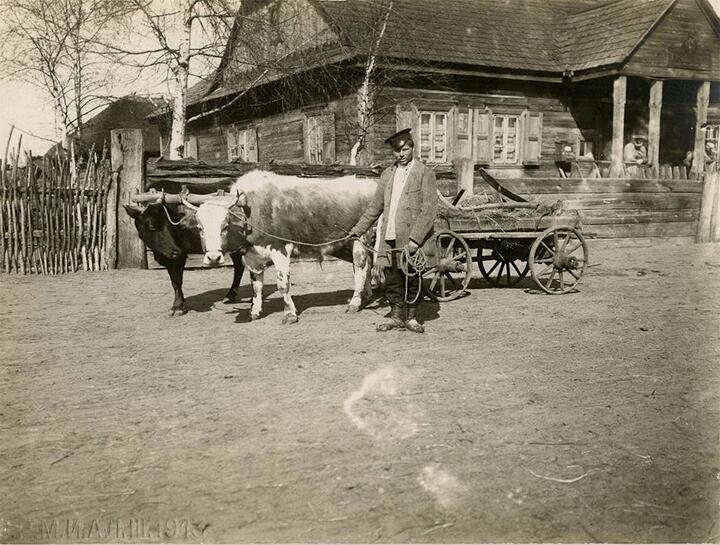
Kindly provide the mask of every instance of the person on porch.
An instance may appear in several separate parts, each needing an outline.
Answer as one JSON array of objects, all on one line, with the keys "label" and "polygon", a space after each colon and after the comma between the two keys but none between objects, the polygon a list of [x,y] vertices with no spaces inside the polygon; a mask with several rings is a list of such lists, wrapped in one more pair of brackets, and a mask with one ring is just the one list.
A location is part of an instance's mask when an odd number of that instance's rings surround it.
[{"label": "person on porch", "polygon": [[[714,142],[706,140],[704,153],[705,171],[706,171],[716,163],[718,159],[718,153]],[[691,170],[694,162],[694,150],[689,150],[683,162],[688,169]]]},{"label": "person on porch", "polygon": [[630,176],[637,176],[642,166],[648,166],[648,154],[646,145],[647,139],[645,135],[640,133],[634,133],[630,142],[625,145],[623,152],[623,160],[627,171]]}]

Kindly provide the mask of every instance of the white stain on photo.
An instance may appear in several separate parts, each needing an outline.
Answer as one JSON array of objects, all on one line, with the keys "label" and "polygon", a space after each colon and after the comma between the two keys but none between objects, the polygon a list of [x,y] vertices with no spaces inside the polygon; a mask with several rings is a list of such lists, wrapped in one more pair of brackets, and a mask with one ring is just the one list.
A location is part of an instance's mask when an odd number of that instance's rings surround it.
[{"label": "white stain on photo", "polygon": [[345,400],[343,406],[344,412],[358,429],[379,440],[386,440],[407,439],[416,434],[419,426],[418,421],[421,412],[407,398],[407,379],[400,376],[397,370],[392,367],[384,367],[365,376],[360,387]]},{"label": "white stain on photo", "polygon": [[417,479],[422,488],[430,494],[441,507],[446,508],[454,507],[461,503],[467,492],[467,487],[454,476],[437,464],[432,464],[423,468]]}]

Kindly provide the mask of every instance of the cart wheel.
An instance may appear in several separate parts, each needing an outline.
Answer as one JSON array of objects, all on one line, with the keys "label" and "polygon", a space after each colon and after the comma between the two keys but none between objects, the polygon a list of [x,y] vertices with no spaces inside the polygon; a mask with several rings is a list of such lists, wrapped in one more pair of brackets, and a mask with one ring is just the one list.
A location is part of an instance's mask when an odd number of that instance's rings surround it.
[{"label": "cart wheel", "polygon": [[482,276],[494,287],[511,287],[515,285],[525,277],[529,269],[528,260],[504,255],[501,248],[494,248],[480,247],[477,251],[476,259]]},{"label": "cart wheel", "polygon": [[552,294],[562,294],[571,291],[581,279],[586,269],[588,257],[588,251],[586,243],[582,235],[577,229],[569,227],[553,227],[548,229],[535,239],[530,249],[529,266],[532,278],[543,291]]},{"label": "cart wheel", "polygon": [[442,230],[436,234],[435,239],[437,264],[425,271],[424,276],[423,289],[430,298],[441,302],[450,301],[463,295],[471,279],[472,261],[470,250],[465,240],[457,234],[448,230]]}]

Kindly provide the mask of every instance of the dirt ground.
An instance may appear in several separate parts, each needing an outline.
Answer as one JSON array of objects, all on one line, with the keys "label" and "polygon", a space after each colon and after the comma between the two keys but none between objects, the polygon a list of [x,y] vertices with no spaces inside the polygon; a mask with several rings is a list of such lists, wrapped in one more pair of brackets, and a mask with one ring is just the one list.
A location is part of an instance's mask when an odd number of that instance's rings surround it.
[{"label": "dirt ground", "polygon": [[173,297],[165,271],[115,271],[51,277],[0,276],[0,541],[7,542],[553,542],[717,542],[720,537],[720,246],[628,240],[590,243],[591,266],[577,293],[560,296],[541,295],[525,288],[491,289],[479,278],[472,281],[468,297],[423,309],[427,334],[373,331],[388,309],[375,305],[357,314],[344,313],[352,282],[351,265],[300,263],[293,272],[295,301],[301,314],[299,324],[281,325],[282,303],[272,285],[266,286],[266,317],[249,323],[249,288],[244,277],[240,304],[222,303],[232,270],[187,271],[185,289],[190,311],[179,318],[166,316]]}]

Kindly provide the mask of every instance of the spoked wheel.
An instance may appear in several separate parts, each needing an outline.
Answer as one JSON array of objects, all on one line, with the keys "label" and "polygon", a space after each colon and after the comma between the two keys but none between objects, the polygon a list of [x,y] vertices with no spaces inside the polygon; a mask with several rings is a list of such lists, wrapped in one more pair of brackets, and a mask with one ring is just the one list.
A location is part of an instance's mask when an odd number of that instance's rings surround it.
[{"label": "spoked wheel", "polygon": [[588,260],[588,251],[586,243],[581,233],[576,229],[568,227],[552,227],[543,232],[532,244],[529,257],[529,265],[532,278],[542,290],[550,294],[562,294],[573,290],[584,274]]},{"label": "spoked wheel", "polygon": [[[527,275],[529,267],[526,257],[519,257],[510,249],[504,247],[502,242],[499,242],[491,248],[487,247],[482,247],[478,248],[476,259],[482,276],[494,287],[511,287],[515,285]],[[527,256],[527,246],[524,246],[525,250],[525,256]]]},{"label": "spoked wheel", "polygon": [[430,298],[441,302],[450,301],[463,295],[471,279],[472,261],[470,250],[465,240],[454,232],[448,230],[444,230],[437,233],[435,239],[437,264],[425,271],[424,276],[423,289]]}]

